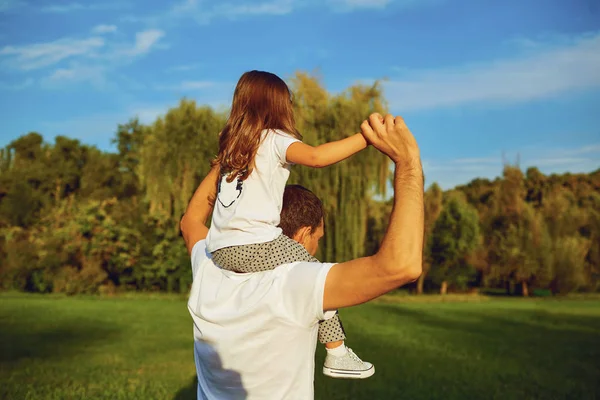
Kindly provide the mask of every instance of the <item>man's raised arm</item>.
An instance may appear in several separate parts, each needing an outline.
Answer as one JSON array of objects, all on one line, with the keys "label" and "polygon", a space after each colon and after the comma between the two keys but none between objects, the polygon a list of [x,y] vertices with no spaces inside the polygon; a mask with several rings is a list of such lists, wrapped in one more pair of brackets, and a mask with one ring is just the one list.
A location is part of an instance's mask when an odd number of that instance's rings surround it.
[{"label": "man's raised arm", "polygon": [[324,311],[361,304],[415,280],[420,276],[422,268],[423,236],[424,235],[423,176],[419,150],[416,141],[401,117],[394,118],[390,115],[385,116],[385,123],[382,123],[380,114],[373,114],[361,127],[366,138],[373,146],[391,158],[395,164],[394,187],[394,202],[389,224],[378,252],[372,256],[334,265],[327,275],[323,300]]}]

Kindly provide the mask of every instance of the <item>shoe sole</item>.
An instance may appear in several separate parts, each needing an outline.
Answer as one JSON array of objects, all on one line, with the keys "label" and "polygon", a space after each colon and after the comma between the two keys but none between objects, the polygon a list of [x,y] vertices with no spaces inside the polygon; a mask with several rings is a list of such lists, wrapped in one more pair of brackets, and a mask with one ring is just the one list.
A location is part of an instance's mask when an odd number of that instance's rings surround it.
[{"label": "shoe sole", "polygon": [[347,379],[365,379],[371,377],[375,372],[375,368],[373,365],[370,369],[362,371],[356,371],[335,369],[326,367],[323,367],[323,374],[330,377],[334,378]]}]

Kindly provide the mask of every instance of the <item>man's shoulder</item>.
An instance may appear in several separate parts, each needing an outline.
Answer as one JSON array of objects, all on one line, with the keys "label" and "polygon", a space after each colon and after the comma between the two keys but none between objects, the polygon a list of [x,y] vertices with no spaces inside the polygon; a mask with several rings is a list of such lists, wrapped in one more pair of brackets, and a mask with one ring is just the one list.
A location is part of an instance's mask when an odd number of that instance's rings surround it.
[{"label": "man's shoulder", "polygon": [[334,264],[330,263],[312,262],[307,262],[304,261],[281,266],[275,269],[280,269],[279,277],[281,278],[281,297],[286,300],[290,309],[295,309],[299,308],[303,310],[295,310],[295,313],[303,317],[298,319],[304,323],[311,323],[317,320],[326,319],[331,316],[324,314],[323,305],[323,298],[327,276],[329,271]]},{"label": "man's shoulder", "polygon": [[292,278],[297,278],[303,276],[307,277],[307,279],[311,279],[316,278],[319,276],[326,276],[330,268],[336,264],[332,263],[324,263],[317,261],[312,262],[310,261],[301,261],[288,264],[282,266],[284,270],[292,276]]}]

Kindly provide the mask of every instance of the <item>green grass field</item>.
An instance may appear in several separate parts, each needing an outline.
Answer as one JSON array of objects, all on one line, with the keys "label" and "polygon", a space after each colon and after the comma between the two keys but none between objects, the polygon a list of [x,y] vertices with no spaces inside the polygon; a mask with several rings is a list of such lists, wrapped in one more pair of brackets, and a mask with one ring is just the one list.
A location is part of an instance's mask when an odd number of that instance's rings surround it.
[{"label": "green grass field", "polygon": [[[345,381],[326,378],[319,373],[325,353],[320,345],[317,352],[316,399],[600,399],[600,300],[539,300],[495,299],[466,302],[405,301],[389,299],[340,312],[348,335],[348,343],[360,356],[376,364],[376,375],[366,381]],[[0,399],[195,399],[195,389],[191,322],[183,299],[163,296],[131,296],[119,298],[63,297],[14,294],[1,294],[0,302]]]}]

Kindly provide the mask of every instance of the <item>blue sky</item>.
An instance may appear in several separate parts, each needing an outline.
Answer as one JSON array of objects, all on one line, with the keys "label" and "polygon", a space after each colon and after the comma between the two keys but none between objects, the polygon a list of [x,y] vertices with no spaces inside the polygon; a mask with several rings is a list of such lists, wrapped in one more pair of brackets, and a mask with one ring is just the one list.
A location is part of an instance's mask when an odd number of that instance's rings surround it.
[{"label": "blue sky", "polygon": [[523,169],[534,164],[546,173],[587,172],[600,168],[600,3],[596,0],[283,0],[239,1],[235,0],[119,1],[0,0],[0,146],[30,131],[40,131],[49,142],[60,133],[110,151],[116,126],[137,115],[144,122],[150,122],[185,96],[216,107],[228,107],[236,81],[245,70],[263,69],[287,78],[297,70],[317,71],[329,91],[338,92],[354,83],[386,78],[383,86],[392,113],[403,115],[420,144],[427,182],[437,181],[446,189],[479,176],[492,178],[501,173],[503,161],[519,161]]}]

